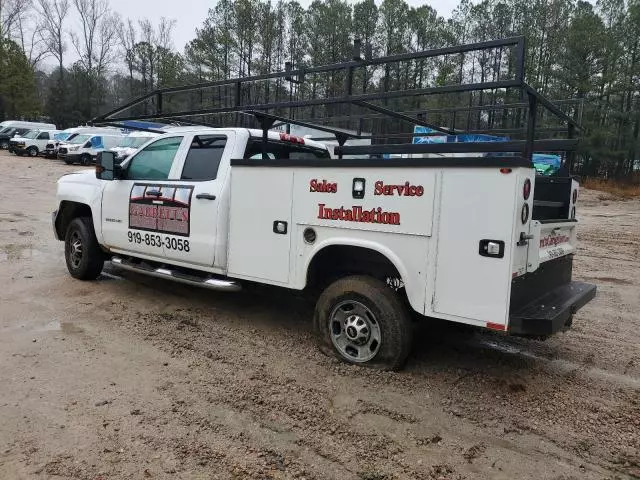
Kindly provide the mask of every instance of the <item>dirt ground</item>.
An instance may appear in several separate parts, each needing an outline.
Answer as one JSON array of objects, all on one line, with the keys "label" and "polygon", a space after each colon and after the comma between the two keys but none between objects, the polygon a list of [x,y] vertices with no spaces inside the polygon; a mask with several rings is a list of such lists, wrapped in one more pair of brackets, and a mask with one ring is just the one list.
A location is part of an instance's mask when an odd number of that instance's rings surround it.
[{"label": "dirt ground", "polygon": [[62,173],[79,169],[48,160],[12,157],[0,152],[0,479],[289,479],[640,479],[640,201],[620,201],[595,192],[584,192],[579,203],[580,245],[574,277],[597,283],[599,296],[576,316],[572,330],[544,342],[503,337],[496,334],[465,332],[448,325],[429,323],[420,328],[416,350],[402,373],[378,372],[342,364],[317,352],[311,337],[311,308],[295,296],[273,290],[220,295],[109,269],[97,282],[84,283],[72,279],[65,270],[62,244],[53,239],[50,214],[55,207],[55,182]]}]

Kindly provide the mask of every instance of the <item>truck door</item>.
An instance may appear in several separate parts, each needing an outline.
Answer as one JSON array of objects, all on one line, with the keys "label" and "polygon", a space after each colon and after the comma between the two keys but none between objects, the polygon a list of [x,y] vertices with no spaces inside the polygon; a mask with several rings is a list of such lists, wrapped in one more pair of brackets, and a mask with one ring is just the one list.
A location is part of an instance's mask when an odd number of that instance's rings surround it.
[{"label": "truck door", "polygon": [[[165,240],[165,258],[200,266],[213,267],[216,247],[227,242],[226,231],[220,231],[221,235],[218,239],[218,223],[220,209],[229,208],[224,204],[223,191],[228,169],[219,168],[223,161],[227,164],[232,150],[226,146],[233,146],[236,134],[232,131],[221,131],[214,134],[192,135],[187,146],[188,150],[183,161],[179,161],[176,184],[183,189],[190,189],[191,195],[188,214],[189,218],[188,236],[182,237],[168,234]],[[182,239],[183,247],[179,246]]]},{"label": "truck door", "polygon": [[153,257],[163,257],[165,253],[165,245],[178,248],[178,242],[170,239],[180,238],[184,250],[184,238],[188,239],[189,229],[188,214],[191,198],[192,186],[181,187],[175,180],[176,160],[180,155],[184,137],[180,136],[159,139],[143,148],[123,166],[126,178],[107,182],[103,191],[102,204],[102,232],[105,245],[117,252],[134,255],[141,254]]},{"label": "truck door", "polygon": [[439,223],[437,241],[435,292],[432,306],[435,312],[447,315],[506,326],[509,306],[509,296],[512,276],[511,267],[514,222],[516,206],[514,200],[517,175],[501,173],[499,169],[445,169],[442,175]]}]

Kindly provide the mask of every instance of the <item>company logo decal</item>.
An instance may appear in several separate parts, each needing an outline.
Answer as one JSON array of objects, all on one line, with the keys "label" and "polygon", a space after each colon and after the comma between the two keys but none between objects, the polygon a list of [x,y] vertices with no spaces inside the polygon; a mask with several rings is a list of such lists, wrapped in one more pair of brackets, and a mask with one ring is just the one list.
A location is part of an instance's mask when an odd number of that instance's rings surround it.
[{"label": "company logo decal", "polygon": [[552,246],[556,246],[564,243],[568,243],[571,239],[565,235],[549,235],[545,237],[540,239],[540,248],[544,248]]},{"label": "company logo decal", "polygon": [[193,186],[179,186],[136,184],[132,188],[130,195],[129,210],[129,228],[140,230],[184,236],[190,236],[190,210]]}]

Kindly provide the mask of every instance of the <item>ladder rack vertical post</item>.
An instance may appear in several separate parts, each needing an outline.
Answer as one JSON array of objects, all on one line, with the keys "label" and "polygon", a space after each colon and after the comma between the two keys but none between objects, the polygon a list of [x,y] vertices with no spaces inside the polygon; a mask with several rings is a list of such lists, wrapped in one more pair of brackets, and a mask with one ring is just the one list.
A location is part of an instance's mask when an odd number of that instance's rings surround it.
[{"label": "ladder rack vertical post", "polygon": [[536,96],[531,92],[527,92],[528,102],[529,106],[528,111],[528,119],[526,129],[526,139],[524,152],[524,157],[533,163],[534,144],[537,115],[537,106],[538,102]]}]

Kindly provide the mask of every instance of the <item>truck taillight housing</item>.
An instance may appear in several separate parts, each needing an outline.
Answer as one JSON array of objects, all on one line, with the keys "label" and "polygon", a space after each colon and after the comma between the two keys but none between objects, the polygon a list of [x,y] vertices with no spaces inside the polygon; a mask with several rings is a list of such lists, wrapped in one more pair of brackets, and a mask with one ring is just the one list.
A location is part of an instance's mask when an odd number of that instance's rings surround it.
[{"label": "truck taillight housing", "polygon": [[572,198],[572,203],[576,204],[578,196],[578,191],[577,189],[573,191]]},{"label": "truck taillight housing", "polygon": [[530,179],[526,179],[524,183],[523,190],[523,194],[524,200],[528,200],[530,196],[531,192],[531,181]]}]

